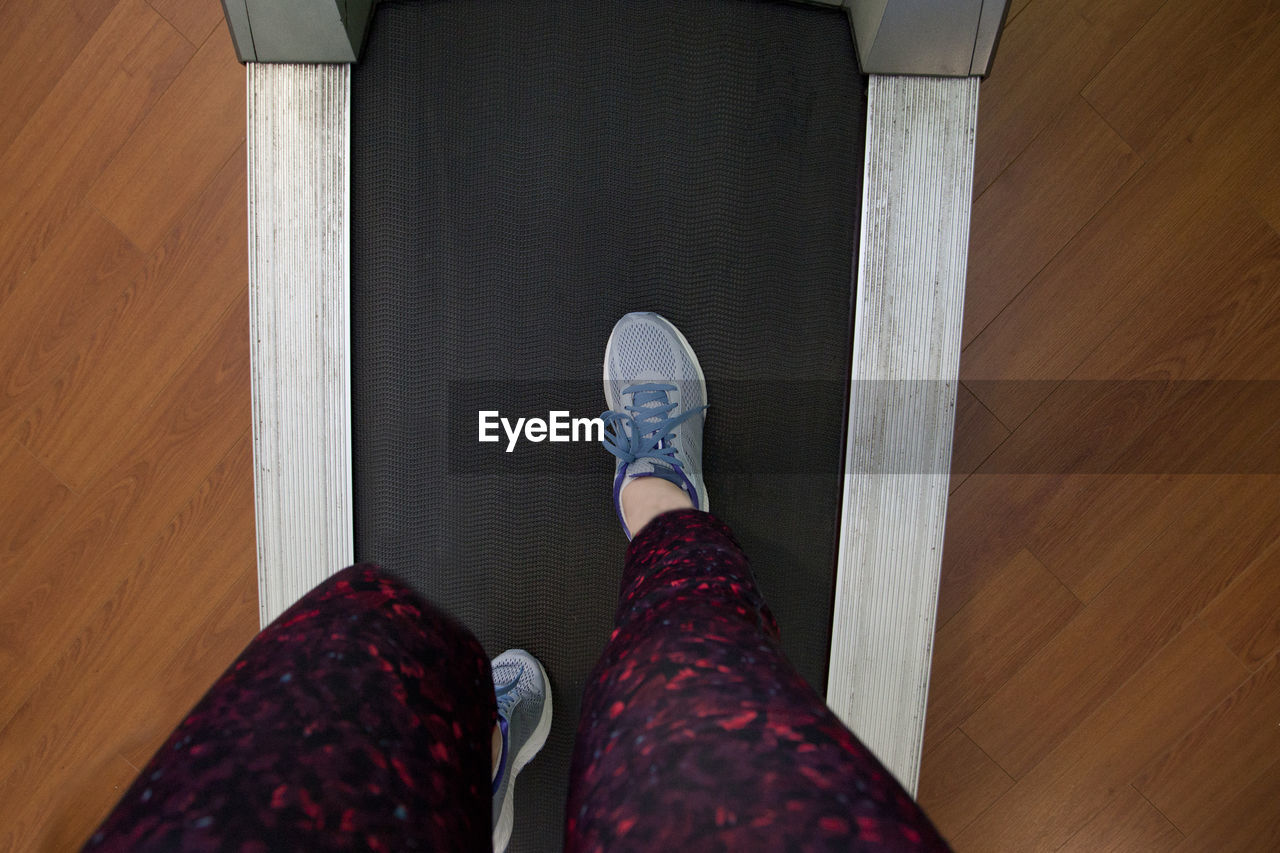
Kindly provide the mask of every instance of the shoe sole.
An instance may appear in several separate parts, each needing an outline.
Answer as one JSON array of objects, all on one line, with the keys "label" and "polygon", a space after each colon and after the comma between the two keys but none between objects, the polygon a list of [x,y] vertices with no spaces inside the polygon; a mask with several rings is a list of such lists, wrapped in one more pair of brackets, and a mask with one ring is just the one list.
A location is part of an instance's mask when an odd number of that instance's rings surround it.
[{"label": "shoe sole", "polygon": [[502,853],[508,845],[513,831],[514,815],[514,794],[515,778],[524,767],[528,765],[545,744],[551,728],[553,704],[551,685],[545,670],[535,657],[529,654],[529,659],[538,666],[545,692],[545,699],[540,717],[530,738],[515,755],[510,769],[511,779],[510,784],[511,790],[505,800],[493,835],[493,847],[496,853]]}]

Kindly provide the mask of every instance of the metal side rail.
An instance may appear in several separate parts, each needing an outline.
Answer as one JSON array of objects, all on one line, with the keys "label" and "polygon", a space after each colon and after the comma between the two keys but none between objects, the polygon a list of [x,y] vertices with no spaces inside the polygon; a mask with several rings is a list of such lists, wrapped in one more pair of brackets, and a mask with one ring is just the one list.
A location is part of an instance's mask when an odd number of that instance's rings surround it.
[{"label": "metal side rail", "polygon": [[867,137],[841,529],[827,695],[828,704],[914,796],[918,782],[937,603],[956,400],[972,185],[979,79],[871,75],[869,80]]},{"label": "metal side rail", "polygon": [[349,275],[349,65],[246,64],[247,79],[251,362],[260,621],[264,627],[319,582],[353,562]]}]

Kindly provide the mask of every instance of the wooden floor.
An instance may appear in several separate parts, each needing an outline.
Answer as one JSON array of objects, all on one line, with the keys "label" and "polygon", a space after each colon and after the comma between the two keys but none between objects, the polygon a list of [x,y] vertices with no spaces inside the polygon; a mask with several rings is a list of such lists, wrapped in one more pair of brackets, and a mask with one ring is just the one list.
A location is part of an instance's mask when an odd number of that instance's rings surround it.
[{"label": "wooden floor", "polygon": [[[920,799],[958,850],[1276,850],[1280,840],[1280,478],[1255,473],[1275,469],[1276,418],[1249,394],[1191,380],[1280,378],[1280,7],[1268,0],[1015,0],[991,79],[982,86],[957,462],[951,499]],[[0,0],[0,152],[0,786],[0,850],[67,849],[88,835],[173,726],[257,630],[246,294],[244,86],[216,0]],[[1117,384],[1130,379],[1177,380],[1141,386]]]}]

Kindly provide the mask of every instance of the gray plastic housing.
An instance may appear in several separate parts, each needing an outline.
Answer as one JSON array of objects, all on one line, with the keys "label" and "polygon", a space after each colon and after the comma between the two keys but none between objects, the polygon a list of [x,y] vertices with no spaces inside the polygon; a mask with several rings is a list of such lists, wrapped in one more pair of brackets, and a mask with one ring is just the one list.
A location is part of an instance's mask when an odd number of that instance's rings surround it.
[{"label": "gray plastic housing", "polygon": [[[844,9],[850,21],[861,69],[868,74],[941,76],[948,77],[987,76],[1010,0],[801,0],[816,5]],[[357,62],[377,0],[221,0],[240,62],[346,63]]]},{"label": "gray plastic housing", "polygon": [[221,0],[239,62],[318,63],[352,63],[358,60],[376,0]]},{"label": "gray plastic housing", "polygon": [[942,76],[946,77],[985,76],[989,73],[1000,33],[1007,13],[1008,0],[845,0],[844,5],[852,26],[860,64],[865,74]]}]

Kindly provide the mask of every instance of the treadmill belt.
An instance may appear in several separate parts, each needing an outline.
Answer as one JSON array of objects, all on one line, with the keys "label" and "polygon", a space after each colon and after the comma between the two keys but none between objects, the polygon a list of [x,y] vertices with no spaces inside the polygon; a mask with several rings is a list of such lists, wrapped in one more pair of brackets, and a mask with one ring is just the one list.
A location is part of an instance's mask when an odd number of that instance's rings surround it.
[{"label": "treadmill belt", "polygon": [[479,442],[480,411],[503,418],[596,417],[605,409],[601,380],[604,345],[615,321],[630,310],[658,311],[679,326],[699,354],[710,388],[704,464],[712,511],[732,525],[780,624],[786,653],[817,690],[825,692],[839,514],[866,98],[846,19],[840,10],[744,0],[469,2],[380,2],[362,60],[353,71],[351,189],[355,524],[357,559],[382,564],[469,626],[491,655],[516,646],[541,658],[552,680],[556,718],[547,747],[518,779],[513,850],[558,849],[569,762],[583,685],[611,630],[626,544],[610,501],[615,458],[593,441],[510,441]]}]

